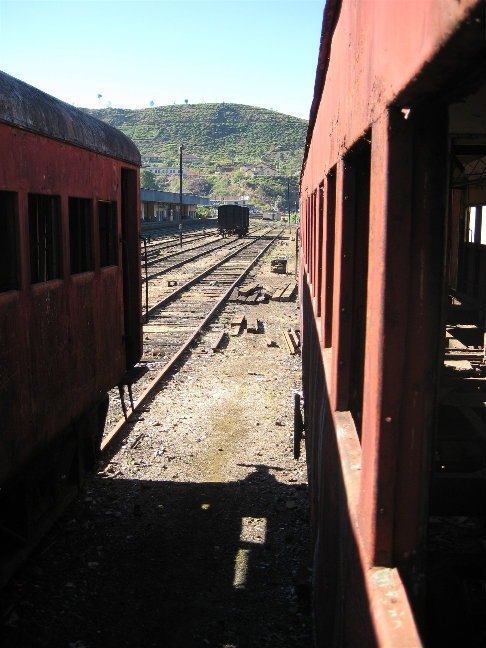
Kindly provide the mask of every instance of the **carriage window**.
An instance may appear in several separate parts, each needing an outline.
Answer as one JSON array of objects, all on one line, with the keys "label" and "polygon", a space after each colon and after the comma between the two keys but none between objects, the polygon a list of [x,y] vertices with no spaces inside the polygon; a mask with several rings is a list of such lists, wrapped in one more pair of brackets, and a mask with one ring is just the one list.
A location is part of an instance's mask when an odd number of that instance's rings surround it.
[{"label": "carriage window", "polygon": [[18,289],[19,285],[18,270],[18,247],[17,216],[18,212],[17,205],[17,194],[13,192],[0,191],[0,292]]},{"label": "carriage window", "polygon": [[332,168],[327,177],[326,189],[325,214],[323,215],[324,223],[324,235],[325,247],[324,251],[325,257],[322,266],[322,288],[323,298],[322,309],[324,317],[324,347],[332,347],[332,317],[333,295],[334,267],[334,258],[335,238],[334,238],[336,210],[336,167]]},{"label": "carriage window", "polygon": [[61,212],[59,196],[36,194],[29,194],[28,200],[31,279],[32,283],[46,282],[61,277],[62,268],[61,259]]},{"label": "carriage window", "polygon": [[72,274],[85,272],[93,269],[92,216],[92,201],[88,199],[69,197],[69,222],[70,244],[70,265]]},{"label": "carriage window", "polygon": [[117,211],[116,202],[102,201],[98,201],[99,234],[100,252],[100,266],[103,267],[118,264],[118,248]]},{"label": "carriage window", "polygon": [[481,245],[486,245],[486,206],[482,205],[484,206],[478,206],[477,209],[481,214],[481,228],[480,241]]},{"label": "carriage window", "polygon": [[464,240],[468,243],[479,243],[482,245],[486,245],[486,205],[473,205],[467,207],[465,223],[465,235]]},{"label": "carriage window", "polygon": [[352,295],[349,304],[343,304],[350,309],[351,315],[347,335],[349,371],[348,404],[360,439],[363,408],[365,355],[366,349],[366,332],[368,301],[367,289],[369,240],[369,209],[371,173],[371,133],[366,138],[362,138],[348,153],[345,158],[342,216],[344,223],[343,241],[347,243],[347,249],[343,249],[343,258],[341,262],[341,272],[347,282],[346,289]]},{"label": "carriage window", "polygon": [[466,219],[465,238],[466,242],[473,243],[475,242],[476,230],[476,220],[477,212],[476,207],[468,207],[466,215]]}]

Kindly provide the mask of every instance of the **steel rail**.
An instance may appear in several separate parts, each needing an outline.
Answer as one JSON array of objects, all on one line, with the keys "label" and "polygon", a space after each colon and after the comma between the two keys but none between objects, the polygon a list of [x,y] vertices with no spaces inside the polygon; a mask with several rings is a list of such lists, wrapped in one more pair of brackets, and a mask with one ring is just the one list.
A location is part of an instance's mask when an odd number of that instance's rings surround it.
[{"label": "steel rail", "polygon": [[[183,258],[179,261],[159,270],[157,270],[148,276],[148,280],[156,278],[168,272],[194,260],[237,242],[238,242],[238,237],[234,237],[223,239],[224,242],[221,243],[220,235],[211,235],[212,236],[216,236],[215,240],[203,242],[200,245],[192,246],[167,255],[161,258],[154,259],[148,262],[150,269],[158,263],[162,263],[174,257],[187,254],[193,250],[197,250],[214,245],[215,246],[202,253],[193,255],[189,258]],[[254,228],[257,234],[260,228]],[[259,236],[265,235],[265,232]]]},{"label": "steel rail", "polygon": [[[261,239],[264,236],[262,235],[248,242],[246,242],[235,250],[234,250],[211,266],[189,280],[184,284],[180,286],[166,296],[155,305],[148,309],[147,313],[149,316],[156,310],[172,301],[184,291],[200,281],[206,276],[247,248],[252,246],[256,241]],[[189,262],[194,259],[190,259],[186,262]],[[197,256],[193,258],[200,258]]]},{"label": "steel rail", "polygon": [[[151,263],[156,263],[159,259],[160,255],[167,251],[171,252],[161,258],[165,259],[180,254],[180,245],[179,241],[175,242],[167,238],[165,239],[158,239],[150,243],[150,249]],[[213,238],[219,238],[220,236],[217,230],[204,230],[206,231],[201,231],[186,233],[184,240],[184,242],[190,244],[202,242],[196,247],[202,247],[209,243],[204,239]],[[172,252],[172,248],[176,248],[178,252]]]},{"label": "steel rail", "polygon": [[162,258],[152,262],[148,265],[154,265],[157,263],[161,263],[173,257],[186,254],[193,250],[199,250],[204,247],[208,247],[214,244],[216,245],[203,252],[198,253],[188,258],[185,257],[176,262],[149,275],[148,276],[148,280],[156,278],[201,257],[223,248],[235,240],[226,239],[222,244],[220,238],[213,241],[208,241],[196,246],[191,246],[190,250],[184,249],[175,253],[167,255]]},{"label": "steel rail", "polygon": [[[188,349],[193,342],[198,338],[204,328],[211,320],[231,294],[238,284],[242,281],[257,262],[282,234],[283,230],[274,236],[270,241],[247,266],[226,291],[218,300],[204,319],[190,335],[153,379],[134,403],[131,411],[127,413],[126,418],[121,419],[112,429],[104,439],[101,444],[101,452],[103,453],[120,433],[131,422],[135,415],[149,398],[167,374]],[[247,245],[239,250],[246,249]],[[255,243],[257,239],[250,243]],[[209,274],[206,271],[204,275]]]}]

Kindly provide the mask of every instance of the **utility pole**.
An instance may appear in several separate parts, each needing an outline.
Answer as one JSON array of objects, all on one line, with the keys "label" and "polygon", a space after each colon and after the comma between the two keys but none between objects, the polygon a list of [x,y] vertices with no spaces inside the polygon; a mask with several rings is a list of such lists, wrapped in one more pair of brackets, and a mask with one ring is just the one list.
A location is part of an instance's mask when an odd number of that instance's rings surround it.
[{"label": "utility pole", "polygon": [[180,247],[182,247],[182,229],[183,207],[182,184],[182,174],[183,170],[182,165],[182,159],[183,145],[181,144],[179,149],[180,163],[179,174],[180,172],[180,190],[179,194],[180,202],[180,216],[179,229]]},{"label": "utility pole", "polygon": [[289,230],[289,234],[291,230],[290,220],[291,216],[290,199],[290,178],[288,178],[287,187],[287,192],[288,212],[288,216]]}]

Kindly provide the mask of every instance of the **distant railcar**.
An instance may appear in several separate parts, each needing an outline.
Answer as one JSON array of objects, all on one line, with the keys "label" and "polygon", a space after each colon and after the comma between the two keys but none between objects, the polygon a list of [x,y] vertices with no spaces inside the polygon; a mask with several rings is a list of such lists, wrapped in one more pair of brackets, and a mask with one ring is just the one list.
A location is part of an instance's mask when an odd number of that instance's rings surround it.
[{"label": "distant railcar", "polygon": [[311,108],[301,177],[300,282],[305,439],[311,501],[316,647],[484,646],[486,619],[484,612],[485,552],[477,549],[486,542],[484,522],[486,481],[484,334],[486,323],[486,9],[484,0],[326,1],[313,102]]},{"label": "distant railcar", "polygon": [[0,410],[0,583],[6,579],[15,564],[26,554],[75,490],[97,457],[107,409],[107,393],[141,357],[141,325],[139,215],[139,152],[131,141],[120,132],[70,106],[4,73],[0,73]]},{"label": "distant railcar", "polygon": [[265,220],[270,220],[275,221],[280,220],[280,215],[276,212],[271,210],[269,211],[265,211],[263,214],[262,219]]},{"label": "distant railcar", "polygon": [[223,237],[230,235],[244,236],[248,233],[249,225],[249,208],[244,206],[229,204],[218,206],[218,223],[219,231]]}]

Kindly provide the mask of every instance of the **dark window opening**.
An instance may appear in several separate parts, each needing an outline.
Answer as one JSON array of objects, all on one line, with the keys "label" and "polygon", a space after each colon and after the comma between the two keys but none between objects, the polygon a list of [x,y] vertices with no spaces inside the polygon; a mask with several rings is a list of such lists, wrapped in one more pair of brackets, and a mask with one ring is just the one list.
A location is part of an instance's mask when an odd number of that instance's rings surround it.
[{"label": "dark window opening", "polygon": [[98,208],[99,230],[100,258],[100,266],[104,267],[118,264],[118,239],[117,216],[117,209],[116,202],[102,201],[98,201]]},{"label": "dark window opening", "polygon": [[314,244],[318,247],[316,252],[317,256],[316,260],[315,279],[316,309],[316,316],[321,318],[322,312],[322,272],[323,252],[322,248],[323,236],[323,216],[324,210],[323,206],[324,198],[324,183],[319,184],[318,197],[318,203],[317,207],[318,211],[317,216],[317,225],[316,240]]},{"label": "dark window opening", "polygon": [[327,180],[325,226],[325,260],[322,271],[324,275],[322,281],[325,288],[325,302],[323,306],[325,320],[324,323],[324,343],[325,347],[332,347],[332,313],[333,301],[334,267],[335,227],[336,195],[336,169],[335,167],[328,173]]},{"label": "dark window opening", "polygon": [[126,365],[128,370],[138,361],[142,353],[142,345],[140,333],[141,307],[140,282],[133,279],[135,275],[139,276],[140,268],[139,208],[138,199],[139,194],[137,176],[136,171],[129,169],[121,169],[121,203],[120,207],[121,217],[122,249],[124,315],[126,355]]},{"label": "dark window opening", "polygon": [[29,194],[28,199],[29,229],[30,251],[31,282],[36,283],[49,281],[61,277],[62,272],[61,253],[61,218],[60,197],[56,196],[36,194]]},{"label": "dark window opening", "polygon": [[352,283],[352,318],[350,340],[350,381],[349,406],[359,437],[361,438],[363,399],[366,328],[368,261],[369,235],[369,208],[370,184],[371,147],[367,138],[356,145],[346,158],[346,183],[352,190],[350,210],[347,215],[352,219],[353,260]]},{"label": "dark window opening", "polygon": [[70,244],[70,266],[72,274],[80,273],[93,270],[93,252],[92,201],[88,199],[69,197],[69,222]]},{"label": "dark window opening", "polygon": [[474,243],[482,245],[486,245],[486,206],[482,205],[472,205],[467,207],[465,223],[465,235],[464,239],[466,243]]},{"label": "dark window opening", "polygon": [[17,194],[13,192],[0,191],[0,292],[18,289],[19,285],[18,264],[18,217]]}]

